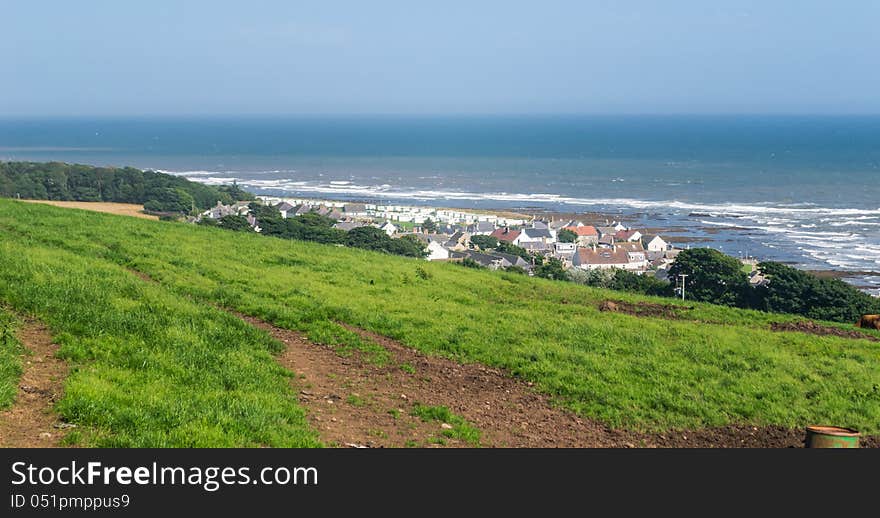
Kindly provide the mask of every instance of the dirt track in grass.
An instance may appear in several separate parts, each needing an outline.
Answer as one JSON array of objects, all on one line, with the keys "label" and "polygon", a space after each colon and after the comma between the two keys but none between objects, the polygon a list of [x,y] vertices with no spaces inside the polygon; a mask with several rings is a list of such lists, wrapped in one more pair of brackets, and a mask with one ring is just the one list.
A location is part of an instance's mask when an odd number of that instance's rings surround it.
[{"label": "dirt track in grass", "polygon": [[[601,447],[624,448],[639,447],[708,448],[731,447],[803,447],[804,431],[783,428],[740,425],[652,434],[646,434],[612,429],[596,421],[579,417],[551,403],[549,397],[534,390],[530,384],[480,364],[460,364],[447,359],[425,355],[394,340],[351,326],[345,327],[382,346],[390,353],[391,359],[384,367],[363,360],[357,353],[342,358],[333,348],[312,344],[300,333],[280,328],[253,317],[238,315],[251,324],[265,330],[287,347],[277,360],[297,375],[292,382],[302,405],[307,409],[311,423],[327,444],[345,447],[467,447],[473,444],[443,436],[442,423],[434,421],[426,423],[410,414],[415,403],[446,407],[478,428],[482,434],[480,445],[486,447]],[[876,437],[864,437],[862,447],[877,447],[880,443]]]},{"label": "dirt track in grass", "polygon": [[819,325],[812,321],[796,321],[798,322],[776,323],[771,323],[771,330],[781,332],[799,332],[823,336],[827,335],[853,339],[864,339],[872,341],[880,341],[878,337],[870,334],[857,331],[841,329],[841,328]]},{"label": "dirt track in grass", "polygon": [[53,410],[54,403],[61,397],[64,380],[69,370],[65,362],[55,357],[58,347],[52,340],[51,334],[45,326],[33,320],[25,320],[23,326],[18,330],[17,337],[28,351],[22,358],[23,370],[16,399],[10,408],[0,413],[0,447],[16,447],[20,448],[39,447],[57,447],[63,435],[63,425]]}]

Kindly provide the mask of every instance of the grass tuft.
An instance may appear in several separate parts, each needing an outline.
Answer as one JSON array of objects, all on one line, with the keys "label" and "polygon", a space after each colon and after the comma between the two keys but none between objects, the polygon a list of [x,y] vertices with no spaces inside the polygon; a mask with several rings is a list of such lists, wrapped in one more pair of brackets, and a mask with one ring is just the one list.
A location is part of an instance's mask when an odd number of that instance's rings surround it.
[{"label": "grass tuft", "polygon": [[428,406],[415,402],[411,411],[411,415],[418,417],[425,422],[435,421],[441,423],[451,425],[453,428],[446,428],[442,430],[442,435],[446,437],[463,441],[473,446],[480,446],[481,431],[475,427],[462,417],[452,412],[445,406]]}]

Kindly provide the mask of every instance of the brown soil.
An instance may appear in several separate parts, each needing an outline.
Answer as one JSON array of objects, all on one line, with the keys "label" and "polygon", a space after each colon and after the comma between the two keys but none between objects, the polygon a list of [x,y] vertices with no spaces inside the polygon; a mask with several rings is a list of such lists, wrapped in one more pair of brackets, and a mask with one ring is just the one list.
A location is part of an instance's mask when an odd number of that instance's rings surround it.
[{"label": "brown soil", "polygon": [[[684,447],[707,448],[741,447],[746,448],[804,448],[805,429],[789,429],[777,426],[758,427],[745,425],[732,425],[723,427],[702,429],[697,431],[677,431],[673,433],[655,434],[648,436],[652,443],[658,447],[667,447],[680,448]],[[859,448],[880,448],[880,436],[864,436],[859,439]]]},{"label": "brown soil", "polygon": [[604,300],[598,306],[599,311],[616,312],[620,312],[638,316],[659,317],[669,319],[674,319],[679,317],[677,311],[684,311],[694,309],[693,307],[664,304],[650,303],[646,302],[632,303],[616,300]]},{"label": "brown soil", "polygon": [[[345,327],[388,349],[392,359],[387,366],[375,366],[356,355],[341,357],[331,348],[312,344],[300,333],[276,327],[255,318],[239,315],[244,320],[268,332],[288,346],[278,362],[298,375],[292,382],[312,424],[326,443],[344,447],[437,447],[436,441],[442,438],[446,446],[461,447],[472,446],[462,441],[443,437],[440,422],[425,423],[409,414],[415,403],[444,406],[466,419],[482,432],[481,445],[492,447],[685,447],[708,448],[731,447],[803,447],[804,431],[773,427],[734,426],[653,434],[615,430],[593,420],[581,418],[551,403],[550,398],[535,391],[530,383],[512,377],[499,370],[477,364],[460,364],[447,359],[427,356],[386,337],[349,326]],[[878,447],[880,442],[877,437],[863,437],[862,447]]]},{"label": "brown soil", "polygon": [[449,446],[472,446],[460,440],[444,437],[442,423],[434,421],[426,423],[410,414],[415,403],[434,406],[442,405],[466,419],[482,432],[481,445],[518,447],[616,445],[603,426],[583,420],[550,405],[547,397],[537,393],[525,384],[506,376],[499,371],[476,364],[462,365],[446,359],[426,356],[389,339],[347,326],[366,338],[382,345],[391,353],[391,359],[385,367],[371,364],[356,354],[341,358],[333,348],[312,344],[300,333],[276,327],[254,318],[240,315],[245,321],[265,330],[288,347],[278,361],[298,376],[292,382],[299,393],[300,403],[307,409],[310,420],[324,442],[340,446],[401,447],[410,446],[433,447],[440,438]]},{"label": "brown soil", "polygon": [[18,332],[18,338],[30,353],[23,356],[23,373],[20,380],[18,394],[12,407],[0,413],[0,447],[57,447],[63,435],[62,429],[68,426],[60,422],[53,410],[54,403],[61,397],[64,380],[68,371],[66,363],[54,356],[59,346],[55,345],[47,328],[38,322],[27,320]]},{"label": "brown soil", "polygon": [[841,329],[836,327],[824,326],[817,324],[812,321],[800,321],[796,322],[791,322],[781,323],[775,322],[771,324],[771,330],[781,332],[790,331],[807,333],[817,335],[828,335],[854,339],[864,339],[874,341],[880,341],[880,338],[866,333]]}]

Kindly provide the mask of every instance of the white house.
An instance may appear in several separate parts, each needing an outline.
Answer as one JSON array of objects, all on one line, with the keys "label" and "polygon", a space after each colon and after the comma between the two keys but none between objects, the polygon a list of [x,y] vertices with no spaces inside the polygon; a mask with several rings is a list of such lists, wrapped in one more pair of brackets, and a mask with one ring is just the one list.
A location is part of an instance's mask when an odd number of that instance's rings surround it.
[{"label": "white house", "polygon": [[570,267],[573,257],[577,250],[577,243],[569,243],[557,242],[553,244],[553,250],[554,256],[562,260],[566,267]]},{"label": "white house", "polygon": [[554,252],[557,254],[572,254],[576,251],[577,247],[577,243],[571,243],[557,242],[553,244],[554,248]]},{"label": "white house", "polygon": [[627,254],[628,263],[625,269],[643,271],[648,268],[649,263],[646,252],[642,251],[628,251]]},{"label": "white house", "polygon": [[629,262],[627,255],[625,251],[608,248],[599,248],[592,246],[579,248],[572,258],[572,263],[574,267],[585,270],[608,269],[618,268],[624,269]]},{"label": "white house", "polygon": [[433,240],[429,240],[427,247],[428,254],[426,259],[430,261],[437,260],[444,260],[450,258],[450,251],[442,246],[442,244],[438,242]]},{"label": "white house", "polygon": [[547,245],[552,244],[556,240],[553,232],[546,228],[526,228],[522,229],[519,239],[520,245],[530,242],[537,243],[541,243]]},{"label": "white house", "polygon": [[293,212],[297,208],[293,205],[285,201],[278,204],[274,207],[280,212],[282,218],[288,218],[288,212]]},{"label": "white house", "polygon": [[622,269],[634,271],[644,271],[647,267],[648,263],[646,255],[644,251],[630,251],[623,247],[613,246],[609,248],[587,247],[579,248],[572,258],[572,263],[574,267],[586,270],[607,269]]},{"label": "white house", "polygon": [[396,226],[390,222],[386,222],[385,224],[380,227],[380,229],[386,233],[389,237],[393,236],[397,231],[398,230]]},{"label": "white house", "polygon": [[669,244],[658,235],[652,236],[646,236],[645,238],[647,241],[647,250],[656,252],[665,251],[669,249]]}]

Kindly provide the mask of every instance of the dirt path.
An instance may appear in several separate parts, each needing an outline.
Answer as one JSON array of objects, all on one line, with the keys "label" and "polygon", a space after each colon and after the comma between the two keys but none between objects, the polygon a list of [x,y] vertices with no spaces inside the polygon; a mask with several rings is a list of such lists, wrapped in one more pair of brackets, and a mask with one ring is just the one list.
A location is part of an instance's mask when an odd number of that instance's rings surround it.
[{"label": "dirt path", "polygon": [[[548,396],[536,392],[529,383],[508,376],[501,371],[477,364],[461,364],[442,358],[427,356],[388,338],[351,326],[345,327],[382,346],[391,354],[391,362],[381,367],[365,362],[356,355],[341,357],[331,348],[312,344],[300,333],[276,327],[253,317],[238,315],[251,324],[265,330],[288,346],[278,361],[298,376],[291,382],[299,394],[300,403],[306,408],[311,422],[323,441],[335,446],[402,447],[466,447],[474,444],[444,436],[443,423],[433,421],[426,423],[410,414],[416,403],[433,406],[442,405],[466,419],[481,431],[480,445],[486,447],[674,447],[678,448],[759,447],[803,447],[803,430],[741,425],[653,434],[646,434],[612,429],[598,422],[578,417],[566,410],[552,405]],[[878,437],[863,437],[862,447],[880,447]]]},{"label": "dirt path", "polygon": [[52,342],[51,335],[45,326],[33,320],[26,320],[17,334],[19,340],[31,354],[23,356],[23,373],[20,380],[18,394],[12,407],[0,413],[0,447],[57,447],[63,434],[61,422],[53,410],[54,403],[61,397],[63,385],[68,369],[65,362],[55,357],[58,346]]},{"label": "dirt path", "polygon": [[446,437],[442,421],[425,422],[411,414],[415,405],[442,406],[463,417],[481,431],[481,446],[527,447],[578,446],[622,446],[625,441],[615,439],[615,434],[603,427],[551,407],[546,397],[498,371],[476,364],[461,365],[446,359],[426,356],[389,339],[347,326],[370,340],[383,345],[392,355],[386,366],[377,366],[364,361],[356,354],[342,358],[331,348],[312,344],[300,333],[276,327],[253,317],[238,315],[251,324],[264,330],[288,346],[278,361],[297,375],[293,383],[313,425],[327,443],[342,446],[398,447],[471,446],[467,441]]},{"label": "dirt path", "polygon": [[255,318],[239,315],[245,321],[268,332],[288,347],[277,359],[283,366],[298,375],[292,382],[299,395],[300,403],[307,409],[311,423],[326,443],[338,446],[398,447],[471,446],[468,442],[444,436],[443,422],[423,420],[411,414],[415,405],[444,406],[468,420],[481,431],[480,445],[503,446],[526,446],[532,443],[525,432],[514,434],[495,423],[507,423],[511,420],[499,421],[499,415],[519,414],[524,405],[517,405],[520,394],[510,395],[511,380],[493,371],[477,366],[461,366],[445,360],[428,358],[400,347],[388,347],[385,343],[375,340],[388,348],[392,358],[386,366],[377,366],[362,360],[358,354],[342,358],[333,348],[312,344],[300,333],[276,327]]}]

